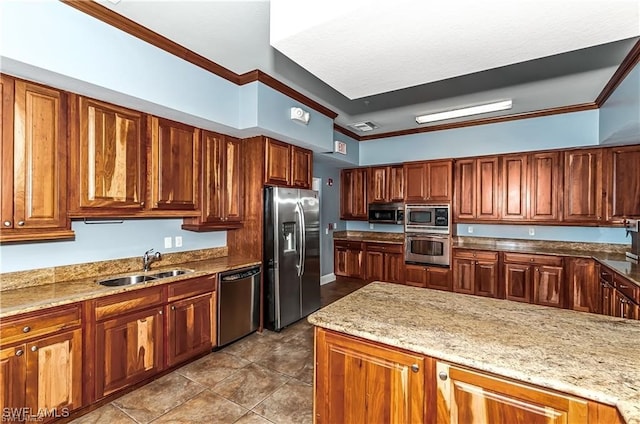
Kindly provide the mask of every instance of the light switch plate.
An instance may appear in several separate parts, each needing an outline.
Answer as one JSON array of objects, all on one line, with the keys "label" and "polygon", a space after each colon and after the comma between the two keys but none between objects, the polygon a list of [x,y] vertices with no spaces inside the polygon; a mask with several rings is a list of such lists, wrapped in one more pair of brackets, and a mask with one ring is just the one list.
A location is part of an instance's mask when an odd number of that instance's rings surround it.
[{"label": "light switch plate", "polygon": [[178,247],[182,247],[183,243],[182,238],[181,236],[176,236],[175,239],[175,246]]},{"label": "light switch plate", "polygon": [[164,237],[164,248],[168,249],[172,247],[172,237],[168,236],[170,237]]},{"label": "light switch plate", "polygon": [[530,227],[528,232],[530,236],[534,236],[535,234],[535,229],[532,227]]}]

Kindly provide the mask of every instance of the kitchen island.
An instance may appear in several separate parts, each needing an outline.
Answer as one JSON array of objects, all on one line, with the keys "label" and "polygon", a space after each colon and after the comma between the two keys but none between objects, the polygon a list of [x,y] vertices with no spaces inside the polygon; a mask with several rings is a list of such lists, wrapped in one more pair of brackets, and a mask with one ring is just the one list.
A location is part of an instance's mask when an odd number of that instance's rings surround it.
[{"label": "kitchen island", "polygon": [[[386,386],[384,373],[379,374],[380,386],[387,391],[399,390],[394,381],[409,384],[402,390],[424,396],[423,407],[411,408],[417,400],[409,399],[410,408],[399,414],[409,421],[418,416],[424,416],[426,421],[435,421],[436,416],[447,415],[453,410],[462,417],[464,412],[451,405],[459,400],[461,384],[456,386],[453,371],[483,373],[480,377],[495,384],[494,377],[518,387],[513,393],[524,391],[518,384],[568,400],[568,411],[578,415],[579,422],[603,422],[616,418],[616,411],[603,405],[615,406],[627,424],[640,424],[640,358],[637,353],[640,336],[640,322],[514,302],[428,290],[379,282],[374,282],[311,315],[308,321],[316,326],[316,421],[330,422],[325,406],[337,395],[326,381],[350,372],[345,348],[332,349],[320,344],[328,340],[328,335],[345,336],[392,353],[404,354],[409,372],[397,366],[391,372],[399,371],[399,380],[393,380]],[[424,388],[417,387],[413,373],[423,376]],[[330,361],[333,368],[339,361],[344,367],[342,371],[327,368]],[[352,379],[343,384],[359,385],[358,381]],[[380,393],[367,392],[367,396],[385,396]],[[337,396],[352,392],[345,387]],[[372,378],[375,384],[375,372],[362,378]],[[456,399],[445,397],[449,389]],[[326,372],[332,373],[330,379],[324,378]],[[336,351],[339,355],[327,360]],[[373,357],[366,353],[362,358]]]}]

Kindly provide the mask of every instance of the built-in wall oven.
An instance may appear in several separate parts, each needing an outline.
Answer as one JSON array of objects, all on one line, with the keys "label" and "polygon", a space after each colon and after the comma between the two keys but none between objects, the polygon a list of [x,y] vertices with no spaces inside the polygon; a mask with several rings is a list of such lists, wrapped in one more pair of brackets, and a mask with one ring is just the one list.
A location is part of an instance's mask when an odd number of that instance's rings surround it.
[{"label": "built-in wall oven", "polygon": [[410,263],[448,267],[450,263],[450,205],[412,205],[405,205],[405,262]]}]

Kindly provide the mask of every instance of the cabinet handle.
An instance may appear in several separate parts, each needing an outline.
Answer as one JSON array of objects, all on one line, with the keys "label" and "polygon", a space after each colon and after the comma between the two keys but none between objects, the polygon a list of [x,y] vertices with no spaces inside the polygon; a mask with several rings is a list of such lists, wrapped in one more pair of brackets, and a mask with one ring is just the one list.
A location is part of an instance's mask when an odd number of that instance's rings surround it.
[{"label": "cabinet handle", "polygon": [[24,352],[22,349],[18,349],[15,353],[16,356],[22,356]]},{"label": "cabinet handle", "polygon": [[140,206],[143,207],[144,207],[145,203],[143,200],[141,203],[140,201]]},{"label": "cabinet handle", "polygon": [[177,308],[173,305],[170,307],[172,308],[170,309],[175,311],[176,309]]},{"label": "cabinet handle", "polygon": [[34,345],[34,346],[31,347],[31,351],[34,352],[36,352],[38,349],[38,347]]},{"label": "cabinet handle", "polygon": [[439,372],[438,376],[442,381],[446,381],[448,377],[447,373],[443,371]]},{"label": "cabinet handle", "polygon": [[530,258],[530,262],[533,262],[535,260],[532,258]]},{"label": "cabinet handle", "polygon": [[28,326],[25,326],[22,331],[24,332],[22,333],[27,333],[32,329]]},{"label": "cabinet handle", "polygon": [[411,366],[411,370],[415,373],[417,373],[420,369],[418,364],[412,364]]},{"label": "cabinet handle", "polygon": [[618,287],[622,289],[624,289],[628,288],[628,286],[623,284],[620,284]]},{"label": "cabinet handle", "polygon": [[11,225],[11,221],[7,221],[9,220],[5,221],[4,221],[3,225],[6,227],[10,227]]},{"label": "cabinet handle", "polygon": [[163,311],[161,310],[159,310],[158,314],[161,315],[163,315]]},{"label": "cabinet handle", "polygon": [[25,224],[25,222],[23,221],[19,221],[18,224],[18,226],[24,226]]}]

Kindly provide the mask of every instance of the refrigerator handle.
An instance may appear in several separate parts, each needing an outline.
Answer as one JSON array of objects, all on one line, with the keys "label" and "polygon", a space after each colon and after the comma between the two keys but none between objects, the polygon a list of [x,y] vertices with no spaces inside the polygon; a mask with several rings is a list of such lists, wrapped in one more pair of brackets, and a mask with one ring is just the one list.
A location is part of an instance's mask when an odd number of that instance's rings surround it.
[{"label": "refrigerator handle", "polygon": [[306,223],[304,215],[304,209],[301,202],[299,202],[301,221],[302,248],[301,257],[301,270],[300,275],[304,274],[305,270],[306,247]]},{"label": "refrigerator handle", "polygon": [[299,248],[298,252],[299,256],[298,258],[298,262],[296,266],[297,270],[297,275],[299,278],[302,274],[303,258],[303,249],[304,243],[303,236],[304,238],[303,221],[303,212],[300,203],[296,201],[295,212],[298,216],[298,228],[300,232],[299,243]]}]

